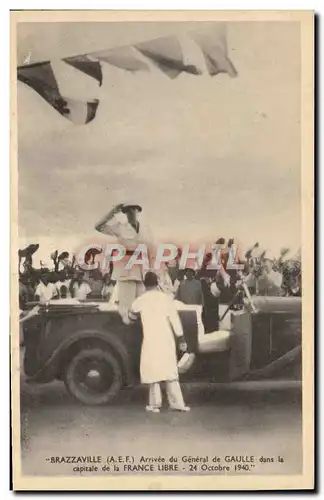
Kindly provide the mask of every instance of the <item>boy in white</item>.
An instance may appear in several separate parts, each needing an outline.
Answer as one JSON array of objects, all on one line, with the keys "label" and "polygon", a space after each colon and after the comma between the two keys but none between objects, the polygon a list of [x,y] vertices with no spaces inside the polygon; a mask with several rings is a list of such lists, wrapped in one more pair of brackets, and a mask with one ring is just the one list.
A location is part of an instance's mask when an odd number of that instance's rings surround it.
[{"label": "boy in white", "polygon": [[171,297],[158,289],[158,278],[154,273],[149,272],[145,275],[144,284],[147,291],[135,300],[129,313],[130,320],[134,321],[140,314],[143,330],[143,340],[142,344],[140,366],[141,382],[149,385],[149,404],[145,410],[158,413],[162,404],[160,382],[166,382],[166,390],[170,409],[181,411],[190,411],[189,407],[185,406],[178,378],[176,347],[174,335],[180,339],[180,350],[186,351],[187,347],[183,337],[182,325],[174,303]]},{"label": "boy in white", "polygon": [[56,282],[56,287],[58,292],[58,296],[63,299],[62,287],[66,287],[64,289],[65,294],[64,292],[65,297],[63,298],[71,298],[70,288],[71,280],[67,276],[66,272],[63,270],[59,272],[59,281]]},{"label": "boy in white", "polygon": [[84,279],[84,275],[83,273],[79,273],[75,282],[72,286],[72,292],[73,298],[75,298],[79,300],[85,300],[90,293],[92,292],[92,290],[90,286]]},{"label": "boy in white", "polygon": [[41,302],[39,303],[44,303],[58,296],[58,292],[56,287],[54,283],[49,282],[47,274],[42,274],[40,277],[40,281],[36,288],[35,293],[35,300]]}]

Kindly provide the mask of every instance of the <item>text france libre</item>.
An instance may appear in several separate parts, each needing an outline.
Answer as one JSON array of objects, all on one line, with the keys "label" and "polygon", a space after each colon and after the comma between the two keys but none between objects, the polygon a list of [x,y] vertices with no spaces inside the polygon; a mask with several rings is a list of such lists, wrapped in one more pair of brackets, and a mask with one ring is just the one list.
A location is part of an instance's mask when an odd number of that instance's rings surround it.
[{"label": "text france libre", "polygon": [[[57,456],[55,457],[50,457],[49,462],[59,464],[66,463],[70,464],[89,465],[93,469],[97,469],[96,465],[105,464],[104,466],[108,471],[111,466],[116,470],[120,470],[119,465],[126,472],[133,472],[142,471],[148,472],[157,470],[160,471],[179,471],[179,461],[182,465],[187,464],[192,467],[195,464],[206,464],[210,461],[220,464],[221,458],[216,456],[212,457],[204,456],[185,456],[179,457],[171,456],[167,458],[162,456],[152,457],[141,456],[136,464],[134,456],[107,456],[105,460],[103,456]],[[224,460],[227,464],[234,463],[254,463],[254,456],[225,456]]]}]

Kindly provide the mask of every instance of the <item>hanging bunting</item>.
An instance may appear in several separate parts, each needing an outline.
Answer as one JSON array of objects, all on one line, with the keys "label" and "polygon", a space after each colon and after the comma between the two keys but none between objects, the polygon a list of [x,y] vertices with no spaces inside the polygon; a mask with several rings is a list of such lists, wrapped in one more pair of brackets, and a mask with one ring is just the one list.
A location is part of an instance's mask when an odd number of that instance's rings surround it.
[{"label": "hanging bunting", "polygon": [[175,37],[165,37],[142,43],[135,45],[136,49],[142,53],[145,56],[152,60],[156,65],[161,70],[172,79],[176,78],[182,71],[197,75],[201,73],[197,67],[193,65],[184,65],[182,50],[179,40]]},{"label": "hanging bunting", "polygon": [[102,73],[101,64],[97,61],[92,61],[87,54],[78,56],[70,57],[63,59],[63,61],[81,71],[97,80],[100,87],[102,84]]},{"label": "hanging bunting", "polygon": [[126,46],[124,47],[120,47],[115,49],[111,49],[94,53],[91,53],[91,57],[103,61],[120,68],[132,72],[141,71],[145,70],[149,70],[149,66],[138,58],[134,50],[131,46]]},{"label": "hanging bunting", "polygon": [[206,33],[192,33],[193,38],[202,51],[206,64],[207,69],[210,75],[214,76],[220,73],[227,73],[232,77],[236,77],[238,73],[228,56],[225,26],[220,25]]},{"label": "hanging bunting", "polygon": [[85,102],[62,97],[52,68],[50,62],[46,62],[23,67],[19,67],[17,74],[18,80],[24,83],[33,89],[51,105],[55,110],[75,124],[85,124],[90,122],[95,116],[99,102],[98,100]]},{"label": "hanging bunting", "polygon": [[[101,62],[105,62],[130,72],[149,71],[150,67],[145,58],[154,64],[171,79],[175,79],[183,72],[195,75],[203,73],[195,64],[184,64],[182,47],[179,40],[176,36],[167,36],[130,46],[118,47],[92,53],[63,58],[64,62],[95,79],[101,87],[103,79]],[[62,96],[50,61],[17,67],[17,74],[18,80],[31,87],[55,109],[73,123],[78,124],[86,124],[95,118],[99,103],[97,99],[89,101],[81,101]],[[193,39],[202,52],[208,73],[212,76],[222,73],[226,73],[233,77],[237,76],[237,72],[228,55],[225,26],[223,23],[215,23],[212,29],[207,31],[191,33]]]}]

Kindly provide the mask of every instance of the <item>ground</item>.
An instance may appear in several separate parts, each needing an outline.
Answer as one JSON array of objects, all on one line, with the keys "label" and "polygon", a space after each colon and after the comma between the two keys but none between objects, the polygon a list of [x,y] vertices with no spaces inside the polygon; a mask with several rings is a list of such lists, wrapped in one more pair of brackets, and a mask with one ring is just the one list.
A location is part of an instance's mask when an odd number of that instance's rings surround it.
[{"label": "ground", "polygon": [[[50,475],[63,474],[67,475],[78,474],[70,463],[51,463],[52,457],[73,456],[101,456],[104,464],[108,457],[122,457],[121,471],[125,464],[126,456],[134,457],[135,463],[142,457],[178,457],[181,472],[190,473],[188,464],[182,461],[183,456],[203,457],[208,456],[210,462],[213,456],[220,457],[221,464],[228,465],[225,461],[225,456],[235,456],[239,462],[231,462],[231,468],[236,463],[242,463],[242,456],[250,465],[253,456],[254,466],[248,473],[263,474],[300,474],[302,467],[302,436],[301,395],[299,390],[282,386],[262,385],[257,383],[241,388],[220,388],[216,385],[186,384],[183,388],[186,402],[192,407],[189,414],[169,412],[166,406],[160,414],[149,414],[144,411],[146,400],[146,388],[127,389],[121,392],[111,405],[100,407],[87,407],[73,401],[67,393],[63,384],[59,382],[39,386],[26,384],[22,379],[21,399],[22,470],[24,474]],[[86,472],[83,474],[108,474],[101,469],[102,463],[98,472]],[[273,463],[262,463],[261,457],[274,459]],[[283,462],[277,460],[279,455]]]}]

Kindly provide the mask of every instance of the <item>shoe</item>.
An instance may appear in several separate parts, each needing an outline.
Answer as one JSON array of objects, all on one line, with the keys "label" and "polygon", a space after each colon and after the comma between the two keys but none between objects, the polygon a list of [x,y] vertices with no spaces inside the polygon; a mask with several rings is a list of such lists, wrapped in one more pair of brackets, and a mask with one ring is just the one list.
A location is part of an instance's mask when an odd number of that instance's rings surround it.
[{"label": "shoe", "polygon": [[160,413],[160,409],[156,407],[150,406],[149,405],[145,407],[146,411],[156,413]]},{"label": "shoe", "polygon": [[182,406],[184,407],[171,407],[169,408],[173,411],[188,412],[190,411],[190,407],[186,406]]}]

